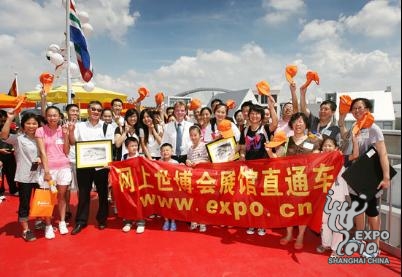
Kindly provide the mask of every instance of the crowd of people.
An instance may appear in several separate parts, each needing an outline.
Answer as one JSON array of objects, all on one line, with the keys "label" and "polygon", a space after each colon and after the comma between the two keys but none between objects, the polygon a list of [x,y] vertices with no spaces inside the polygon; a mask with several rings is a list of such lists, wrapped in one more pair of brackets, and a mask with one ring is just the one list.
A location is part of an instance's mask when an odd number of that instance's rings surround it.
[{"label": "crowd of people", "polygon": [[[300,107],[296,91],[296,83],[290,83],[290,92],[292,101],[284,104],[278,117],[274,98],[269,95],[267,108],[250,102],[243,103],[232,119],[228,117],[229,107],[218,98],[211,101],[210,107],[203,106],[189,113],[188,107],[183,101],[176,102],[173,107],[158,106],[141,110],[132,107],[123,113],[123,102],[119,99],[112,100],[110,109],[104,108],[98,100],[91,101],[88,106],[88,117],[86,121],[79,121],[79,106],[70,103],[65,107],[66,116],[55,106],[46,107],[46,95],[42,92],[42,116],[25,112],[20,119],[20,130],[15,132],[11,126],[19,115],[12,111],[0,113],[1,134],[0,163],[2,174],[7,180],[10,195],[19,195],[18,220],[21,224],[23,238],[27,241],[35,241],[35,235],[29,226],[29,201],[34,188],[49,188],[53,183],[57,186],[58,230],[61,235],[69,234],[77,235],[87,226],[90,212],[90,195],[94,185],[98,196],[99,205],[96,217],[99,230],[106,229],[111,195],[108,180],[109,168],[77,168],[75,158],[75,142],[101,140],[111,140],[113,144],[113,160],[124,160],[140,156],[169,163],[179,163],[192,167],[199,163],[210,162],[205,144],[229,136],[235,139],[240,160],[271,159],[279,157],[331,151],[342,151],[346,161],[343,170],[374,144],[379,154],[384,178],[378,186],[387,189],[390,185],[388,157],[381,129],[375,124],[362,127],[355,133],[357,122],[348,130],[345,126],[346,113],[340,113],[339,122],[335,122],[336,103],[328,99],[320,103],[319,115],[312,114],[307,107],[306,98],[307,87],[300,87]],[[327,229],[325,214],[323,220],[322,244],[316,248],[318,252],[332,251],[331,255],[336,255],[335,251],[342,238]],[[351,191],[339,175],[332,188],[336,193],[336,201],[347,201],[349,196],[362,207],[366,202]],[[306,225],[300,225],[295,240],[292,227],[287,227],[285,235],[279,240],[281,245],[292,243],[295,249],[302,250]],[[369,99],[357,98],[352,101],[348,110],[358,122],[372,109]],[[368,207],[366,213],[371,230],[380,229],[378,198],[368,199]],[[78,202],[73,230],[67,229],[67,222],[72,220],[70,193],[72,189],[78,189]],[[128,232],[136,223],[136,233],[142,233],[145,229],[145,219],[134,221],[123,219],[123,231]],[[51,217],[35,223],[35,228],[42,225],[47,239],[55,238]],[[165,218],[162,229],[174,231],[178,228],[174,219]],[[260,226],[251,226],[245,231],[251,235],[257,230],[257,235],[264,236],[267,231]],[[190,222],[190,230],[208,231],[204,222]],[[356,230],[364,230],[364,213],[356,218]],[[4,187],[0,187],[0,193],[4,198]]]}]

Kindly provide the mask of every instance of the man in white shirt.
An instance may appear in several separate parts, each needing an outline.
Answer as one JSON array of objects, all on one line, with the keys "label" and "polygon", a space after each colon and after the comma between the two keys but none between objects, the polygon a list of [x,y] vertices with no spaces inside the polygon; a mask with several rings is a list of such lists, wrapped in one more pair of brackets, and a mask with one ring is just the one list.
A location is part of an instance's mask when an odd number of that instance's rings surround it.
[{"label": "man in white shirt", "polygon": [[[93,181],[95,183],[97,194],[98,192],[99,206],[96,218],[98,223],[98,227],[101,231],[106,228],[106,223],[108,215],[108,176],[109,170],[106,168],[77,168],[78,192],[78,206],[76,216],[76,224],[71,234],[75,235],[82,231],[81,230],[87,226],[90,204],[90,195]],[[92,101],[89,103],[88,114],[88,120],[84,122],[80,122],[71,126],[69,136],[70,144],[75,144],[75,142],[101,140],[112,140],[113,144],[114,130],[110,124],[106,124],[106,131],[103,130],[104,122],[100,118],[102,110],[102,104],[98,101]]]},{"label": "man in white shirt", "polygon": [[175,103],[174,108],[174,115],[177,121],[173,122],[170,122],[164,126],[164,131],[161,144],[168,143],[173,146],[173,154],[172,158],[180,163],[185,163],[187,156],[187,152],[191,144],[189,133],[189,129],[194,123],[184,120],[187,113],[187,107],[185,103],[181,101]]}]

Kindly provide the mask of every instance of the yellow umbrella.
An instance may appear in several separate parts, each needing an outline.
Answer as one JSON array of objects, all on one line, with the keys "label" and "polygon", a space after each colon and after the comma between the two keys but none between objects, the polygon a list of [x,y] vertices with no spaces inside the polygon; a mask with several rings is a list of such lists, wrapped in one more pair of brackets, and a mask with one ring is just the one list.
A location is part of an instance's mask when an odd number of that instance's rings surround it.
[{"label": "yellow umbrella", "polygon": [[[127,99],[127,95],[125,94],[103,89],[101,88],[95,87],[92,91],[88,92],[83,88],[83,84],[76,83],[72,85],[72,89],[75,95],[73,99],[73,103],[89,103],[90,101],[97,100],[102,103],[109,102],[114,99],[117,98],[121,99],[124,103]],[[56,103],[67,103],[67,88],[64,84],[63,86],[54,87],[47,95],[46,101]],[[40,90],[35,91],[24,92],[28,100],[35,101],[40,101]]]}]

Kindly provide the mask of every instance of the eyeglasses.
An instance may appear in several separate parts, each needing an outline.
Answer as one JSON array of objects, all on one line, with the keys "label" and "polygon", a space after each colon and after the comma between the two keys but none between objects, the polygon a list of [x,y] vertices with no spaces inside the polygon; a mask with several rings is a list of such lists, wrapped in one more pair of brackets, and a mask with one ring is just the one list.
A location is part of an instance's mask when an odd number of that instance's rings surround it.
[{"label": "eyeglasses", "polygon": [[361,106],[359,107],[352,108],[352,111],[360,111],[365,109],[366,107]]},{"label": "eyeglasses", "polygon": [[92,107],[89,109],[93,112],[97,111],[98,112],[102,112],[102,109],[100,108],[96,109],[98,108]]}]

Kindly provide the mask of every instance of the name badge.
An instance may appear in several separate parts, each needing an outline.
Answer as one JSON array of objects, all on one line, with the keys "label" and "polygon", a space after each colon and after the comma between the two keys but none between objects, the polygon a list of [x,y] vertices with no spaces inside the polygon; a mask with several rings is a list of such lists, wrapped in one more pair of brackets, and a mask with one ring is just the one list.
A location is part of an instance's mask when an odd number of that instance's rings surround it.
[{"label": "name badge", "polygon": [[330,136],[332,132],[333,131],[327,129],[322,131],[322,135]]},{"label": "name badge", "polygon": [[61,138],[57,138],[56,140],[56,144],[59,145],[60,145],[64,144],[64,140]]},{"label": "name badge", "polygon": [[310,150],[313,150],[314,146],[313,144],[308,142],[304,142],[303,144],[303,148]]}]

